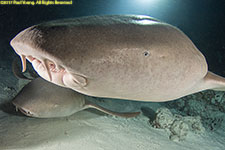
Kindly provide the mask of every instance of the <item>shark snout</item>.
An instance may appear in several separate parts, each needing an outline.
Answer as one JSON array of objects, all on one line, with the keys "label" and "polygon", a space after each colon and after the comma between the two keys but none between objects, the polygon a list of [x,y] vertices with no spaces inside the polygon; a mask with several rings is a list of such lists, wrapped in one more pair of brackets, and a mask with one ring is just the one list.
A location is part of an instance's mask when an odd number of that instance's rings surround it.
[{"label": "shark snout", "polygon": [[18,55],[20,56],[22,67],[22,72],[26,72],[26,68],[27,60],[31,63],[36,72],[43,78],[51,82],[51,81],[54,83],[58,83],[58,85],[63,85],[62,78],[63,76],[66,72],[65,68],[60,65],[54,61],[53,62],[54,58],[52,58],[47,54],[46,54],[38,49],[28,42],[23,40],[24,39],[23,36],[20,36],[21,33],[15,37],[10,43],[13,48]]},{"label": "shark snout", "polygon": [[35,115],[29,111],[24,109],[20,107],[21,108],[18,108],[19,111],[25,115],[31,117],[35,117]]},{"label": "shark snout", "polygon": [[20,106],[17,102],[18,101],[12,101],[12,104],[15,106],[16,110],[16,111],[20,111],[22,113],[27,116],[34,117],[35,117],[35,114],[27,109],[23,107]]}]

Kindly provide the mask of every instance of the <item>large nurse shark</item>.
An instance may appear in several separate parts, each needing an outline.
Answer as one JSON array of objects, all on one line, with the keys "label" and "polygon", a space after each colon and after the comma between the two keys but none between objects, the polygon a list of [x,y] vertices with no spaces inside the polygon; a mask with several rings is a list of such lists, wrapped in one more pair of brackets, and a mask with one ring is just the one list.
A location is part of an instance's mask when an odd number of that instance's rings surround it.
[{"label": "large nurse shark", "polygon": [[32,26],[22,31],[10,42],[15,51],[21,58],[24,72],[26,69],[26,59],[32,63],[33,67],[40,76],[48,81],[61,86],[66,87],[87,95],[100,97],[104,97],[124,99],[140,101],[155,101],[160,102],[173,100],[190,94],[209,89],[218,90],[225,90],[225,78],[208,71],[207,63],[203,55],[186,35],[176,27],[147,16],[131,15],[108,15],[104,16],[90,16],[78,18],[52,21]]}]

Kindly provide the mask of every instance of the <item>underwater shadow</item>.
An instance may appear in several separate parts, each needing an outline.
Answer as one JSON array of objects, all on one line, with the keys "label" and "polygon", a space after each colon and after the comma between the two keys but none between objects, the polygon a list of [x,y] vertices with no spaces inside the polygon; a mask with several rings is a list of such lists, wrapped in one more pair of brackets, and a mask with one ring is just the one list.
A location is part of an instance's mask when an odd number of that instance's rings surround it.
[{"label": "underwater shadow", "polygon": [[149,122],[151,122],[155,120],[156,118],[156,112],[152,109],[148,107],[141,107],[142,114],[148,118],[149,118]]},{"label": "underwater shadow", "polygon": [[17,111],[16,107],[10,102],[12,101],[8,102],[5,102],[1,104],[0,105],[0,110],[10,115],[19,116],[26,116],[23,114],[19,111]]}]

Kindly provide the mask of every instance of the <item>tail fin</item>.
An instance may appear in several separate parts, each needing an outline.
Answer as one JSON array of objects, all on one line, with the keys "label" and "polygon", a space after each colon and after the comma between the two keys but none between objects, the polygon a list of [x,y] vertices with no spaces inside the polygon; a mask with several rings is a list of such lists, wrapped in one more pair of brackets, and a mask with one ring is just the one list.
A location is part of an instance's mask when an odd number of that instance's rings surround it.
[{"label": "tail fin", "polygon": [[208,84],[210,90],[211,89],[217,91],[225,91],[225,78],[220,76],[208,71],[207,75],[204,77],[205,82]]}]

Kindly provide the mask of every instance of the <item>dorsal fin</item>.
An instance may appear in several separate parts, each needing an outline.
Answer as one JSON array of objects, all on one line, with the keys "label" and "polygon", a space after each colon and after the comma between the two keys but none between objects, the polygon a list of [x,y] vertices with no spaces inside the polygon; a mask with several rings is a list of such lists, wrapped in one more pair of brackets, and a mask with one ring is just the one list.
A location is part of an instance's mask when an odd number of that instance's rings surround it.
[{"label": "dorsal fin", "polygon": [[93,108],[98,110],[107,114],[121,117],[128,118],[135,117],[141,113],[139,112],[115,112],[104,108],[98,105],[88,102],[86,102],[86,108]]}]

